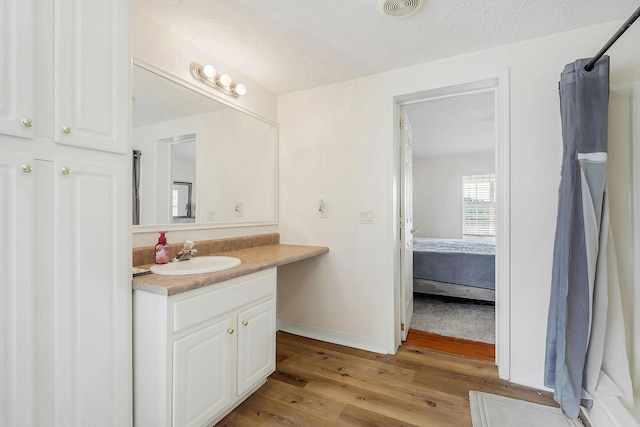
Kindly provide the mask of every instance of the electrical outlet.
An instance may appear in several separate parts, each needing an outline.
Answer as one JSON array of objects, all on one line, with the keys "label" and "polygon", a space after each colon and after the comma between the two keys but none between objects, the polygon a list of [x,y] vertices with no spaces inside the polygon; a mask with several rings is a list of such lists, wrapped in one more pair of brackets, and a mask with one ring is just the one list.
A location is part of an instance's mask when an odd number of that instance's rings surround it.
[{"label": "electrical outlet", "polygon": [[374,215],[373,216],[373,211],[362,211],[360,214],[360,223],[363,224],[372,224]]}]

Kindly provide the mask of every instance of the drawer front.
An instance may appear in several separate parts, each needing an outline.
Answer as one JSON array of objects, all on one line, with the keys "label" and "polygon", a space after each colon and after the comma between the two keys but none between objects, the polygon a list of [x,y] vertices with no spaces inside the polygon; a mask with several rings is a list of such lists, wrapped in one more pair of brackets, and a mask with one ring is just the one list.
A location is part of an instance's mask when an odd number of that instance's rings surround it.
[{"label": "drawer front", "polygon": [[219,286],[224,286],[218,289],[191,291],[197,294],[175,302],[174,309],[173,333],[177,333],[213,319],[225,313],[243,306],[252,302],[276,294],[276,268],[233,279],[210,287],[215,288]]}]

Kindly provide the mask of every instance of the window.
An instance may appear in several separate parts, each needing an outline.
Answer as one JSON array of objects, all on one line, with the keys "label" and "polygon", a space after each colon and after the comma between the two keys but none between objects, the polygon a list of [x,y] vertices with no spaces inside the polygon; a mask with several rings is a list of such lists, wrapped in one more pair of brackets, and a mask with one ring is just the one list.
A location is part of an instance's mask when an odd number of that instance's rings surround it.
[{"label": "window", "polygon": [[481,175],[463,175],[463,238],[490,237],[495,237],[496,225],[495,184],[495,174],[485,174]]},{"label": "window", "polygon": [[178,216],[178,206],[179,196],[179,192],[175,187],[172,191],[172,216]]}]

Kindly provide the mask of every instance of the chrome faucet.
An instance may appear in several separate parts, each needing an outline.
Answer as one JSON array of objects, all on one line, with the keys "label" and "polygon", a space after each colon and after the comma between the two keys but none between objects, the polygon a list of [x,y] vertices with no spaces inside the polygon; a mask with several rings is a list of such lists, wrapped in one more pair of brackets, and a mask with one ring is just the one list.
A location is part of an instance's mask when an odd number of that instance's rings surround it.
[{"label": "chrome faucet", "polygon": [[172,262],[186,261],[192,258],[197,252],[197,250],[193,248],[194,242],[190,240],[185,240],[183,247],[178,253],[172,260]]}]

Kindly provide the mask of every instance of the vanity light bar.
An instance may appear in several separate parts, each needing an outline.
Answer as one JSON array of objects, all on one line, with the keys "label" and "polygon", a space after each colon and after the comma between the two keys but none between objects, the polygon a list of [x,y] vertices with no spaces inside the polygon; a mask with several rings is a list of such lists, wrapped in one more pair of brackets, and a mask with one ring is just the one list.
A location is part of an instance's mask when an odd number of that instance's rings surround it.
[{"label": "vanity light bar", "polygon": [[235,83],[228,74],[218,74],[214,66],[208,64],[203,66],[196,63],[191,63],[190,67],[191,75],[196,79],[232,97],[236,98],[247,93],[247,89],[245,85],[241,83]]}]

